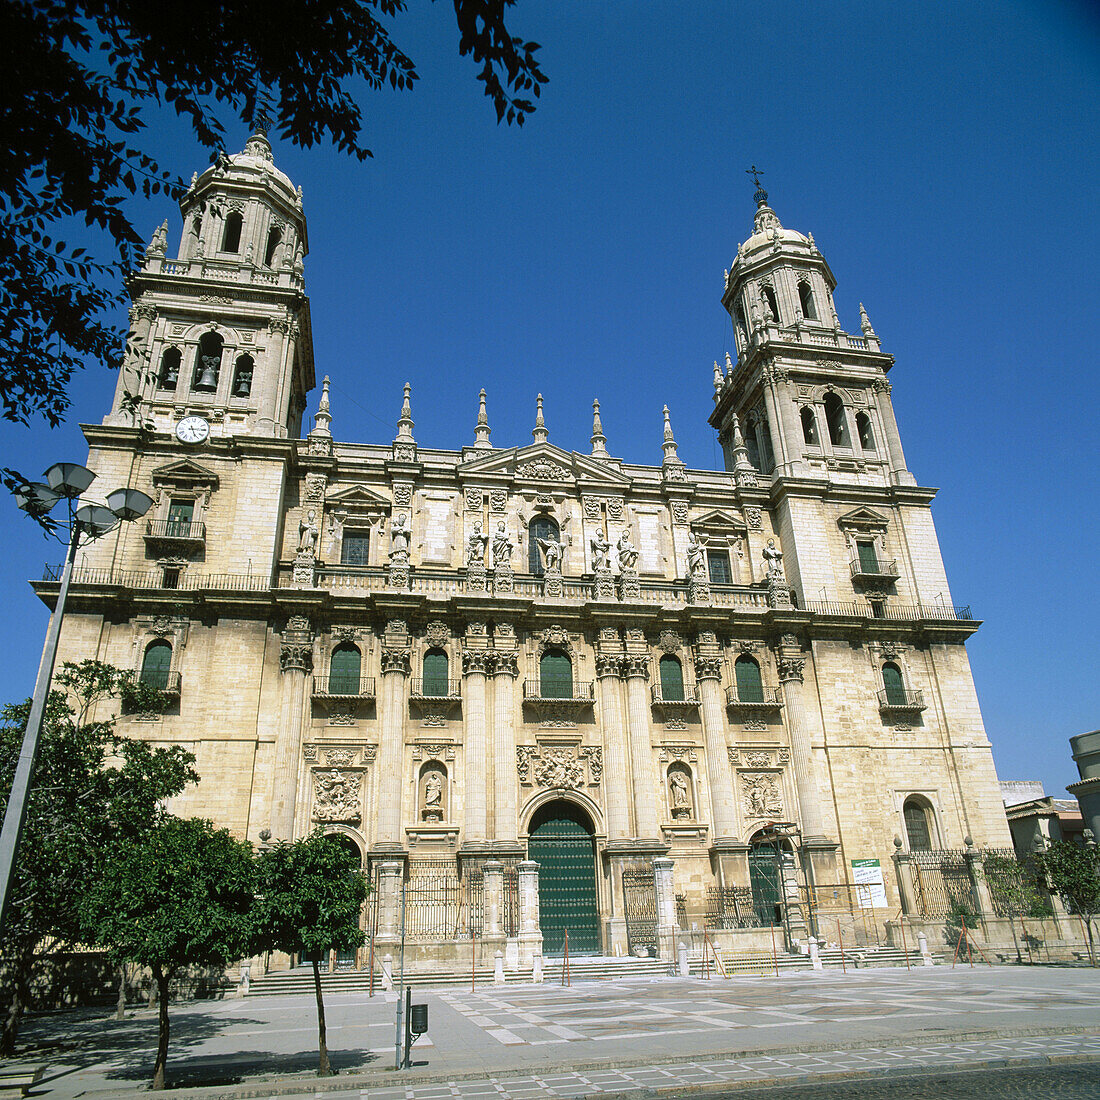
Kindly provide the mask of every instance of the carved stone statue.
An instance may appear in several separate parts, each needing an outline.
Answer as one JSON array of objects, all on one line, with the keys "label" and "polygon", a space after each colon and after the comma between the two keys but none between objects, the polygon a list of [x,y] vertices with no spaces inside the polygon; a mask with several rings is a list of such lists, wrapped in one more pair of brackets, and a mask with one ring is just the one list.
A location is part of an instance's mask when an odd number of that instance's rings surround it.
[{"label": "carved stone statue", "polygon": [[617,542],[617,550],[620,567],[624,569],[635,569],[639,555],[638,550],[633,544],[629,536],[629,528],[624,528]]},{"label": "carved stone statue", "polygon": [[608,553],[610,549],[610,544],[602,530],[597,530],[590,540],[592,552],[594,570],[606,569],[608,565]]},{"label": "carved stone statue", "polygon": [[312,554],[315,553],[319,532],[319,528],[316,521],[316,513],[312,508],[300,522],[299,527],[299,536],[298,551]]},{"label": "carved stone statue", "polygon": [[543,551],[545,567],[548,572],[559,572],[564,555],[564,544],[556,539],[539,537],[538,542]]},{"label": "carved stone statue", "polygon": [[412,531],[406,514],[402,513],[391,525],[390,533],[391,541],[391,547],[390,556],[392,560],[407,561]]},{"label": "carved stone statue", "polygon": [[689,530],[687,544],[688,575],[701,575],[705,573],[705,555],[706,539],[696,534],[693,530]]},{"label": "carved stone statue", "polygon": [[504,521],[500,521],[497,526],[497,530],[492,540],[492,556],[494,568],[511,568],[511,555],[515,546],[508,535]]},{"label": "carved stone statue", "polygon": [[467,566],[480,565],[484,564],[485,549],[488,541],[488,536],[482,532],[480,521],[475,521],[472,531],[467,540],[466,562]]},{"label": "carved stone statue", "polygon": [[689,808],[690,802],[686,775],[679,771],[672,771],[669,775],[670,792],[673,808]]},{"label": "carved stone statue", "polygon": [[442,802],[443,784],[443,777],[439,772],[434,770],[427,773],[424,788],[424,795],[423,816],[426,821],[443,821],[443,806]]},{"label": "carved stone statue", "polygon": [[769,539],[767,546],[763,548],[762,555],[765,560],[769,577],[774,576],[778,578],[782,578],[784,574],[782,563],[783,553],[776,546],[774,539]]}]

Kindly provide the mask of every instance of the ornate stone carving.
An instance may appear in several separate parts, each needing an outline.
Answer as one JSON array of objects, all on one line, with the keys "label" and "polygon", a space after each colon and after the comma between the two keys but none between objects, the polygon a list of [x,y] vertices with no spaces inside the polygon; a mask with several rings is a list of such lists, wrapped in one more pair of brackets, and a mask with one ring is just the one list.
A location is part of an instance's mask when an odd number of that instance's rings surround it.
[{"label": "ornate stone carving", "polygon": [[535,784],[541,787],[559,789],[579,789],[585,785],[585,772],[583,764],[575,758],[571,749],[547,749],[540,755],[540,759],[534,764],[533,775]]},{"label": "ornate stone carving", "polygon": [[409,676],[411,668],[408,650],[384,647],[381,652],[381,668],[384,675],[388,673],[398,673],[404,676]]},{"label": "ornate stone carving", "polygon": [[781,765],[789,764],[790,760],[790,750],[787,748],[780,748],[778,751],[778,763]]},{"label": "ornate stone carving", "polygon": [[579,750],[579,758],[588,762],[590,781],[592,785],[599,785],[602,779],[602,770],[603,764],[601,747],[585,746]]},{"label": "ornate stone carving", "polygon": [[744,509],[744,516],[747,526],[751,529],[758,530],[762,529],[762,513],[760,508],[755,506],[749,506]]},{"label": "ornate stone carving", "polygon": [[415,762],[424,759],[434,759],[451,761],[455,760],[455,747],[453,743],[438,741],[417,741],[412,748],[412,757]]},{"label": "ornate stone carving", "polygon": [[290,671],[311,672],[313,665],[313,632],[308,618],[299,614],[289,617],[282,635],[282,645],[280,655],[280,670],[285,673]]},{"label": "ornate stone carving", "polygon": [[422,781],[422,799],[423,807],[420,815],[424,821],[434,823],[444,821],[444,800],[443,796],[445,781],[444,773],[436,768],[426,772]]},{"label": "ornate stone carving", "polygon": [[466,580],[466,588],[467,592],[482,593],[487,592],[488,582],[488,573],[483,562],[475,562],[467,565]]},{"label": "ornate stone carving", "polygon": [[327,725],[346,727],[355,726],[357,719],[357,714],[348,708],[337,708],[330,711],[327,721]]},{"label": "ornate stone carving", "polygon": [[359,822],[361,815],[361,774],[343,771],[334,768],[314,775],[314,803],[313,820],[324,822]]},{"label": "ornate stone carving", "polygon": [[483,504],[483,493],[481,489],[468,487],[465,491],[465,497],[466,509],[474,511],[480,511]]},{"label": "ornate stone carving", "polygon": [[671,500],[671,507],[673,523],[679,525],[686,525],[689,521],[689,511],[688,502],[684,500]]},{"label": "ornate stone carving", "polygon": [[619,677],[622,672],[622,655],[616,654],[598,653],[595,657],[595,665],[598,678],[602,678],[610,676]]},{"label": "ornate stone carving", "polygon": [[701,682],[708,679],[721,680],[722,660],[720,656],[708,655],[696,655],[695,660],[695,672],[697,681]]},{"label": "ornate stone carving", "polygon": [[425,632],[425,638],[430,647],[441,647],[446,644],[450,636],[450,631],[446,622],[442,620],[432,620],[426,625]]},{"label": "ornate stone carving", "polygon": [[681,636],[676,632],[669,629],[665,629],[660,632],[658,642],[658,648],[667,654],[674,654],[680,651],[683,644]]},{"label": "ornate stone carving", "polygon": [[474,620],[467,623],[465,634],[467,638],[488,638],[488,628],[486,622]]},{"label": "ornate stone carving", "polygon": [[315,503],[323,501],[327,483],[327,476],[322,473],[311,473],[306,474],[305,480],[304,497],[307,501]]},{"label": "ornate stone carving", "polygon": [[316,761],[318,757],[318,747],[316,744],[308,743],[303,746],[303,758],[307,761]]},{"label": "ornate stone carving", "polygon": [[727,748],[728,759],[730,764],[735,766],[740,764],[740,752],[735,746]]},{"label": "ornate stone carving", "polygon": [[670,464],[663,467],[663,476],[666,481],[672,481],[683,482],[687,480],[685,468],[681,465]]},{"label": "ornate stone carving", "polygon": [[353,749],[334,748],[325,750],[325,760],[328,765],[335,768],[347,768],[352,766],[356,763],[357,755],[357,751]]},{"label": "ornate stone carving", "polygon": [[622,498],[615,497],[608,499],[606,503],[608,516],[610,520],[617,521],[621,520],[623,514],[624,502]]},{"label": "ornate stone carving", "polygon": [[493,512],[500,513],[505,511],[507,503],[507,492],[503,489],[494,489],[490,491],[490,506]]},{"label": "ornate stone carving", "polygon": [[625,601],[630,600],[637,600],[641,598],[639,575],[635,569],[625,567],[621,570],[620,583],[620,598]]},{"label": "ornate stone carving", "polygon": [[582,501],[585,517],[590,520],[599,520],[601,511],[600,507],[601,503],[599,498],[588,496],[584,496]]},{"label": "ornate stone carving", "polygon": [[781,817],[783,813],[783,802],[777,774],[771,773],[756,773],[746,772],[739,775],[742,791],[745,814],[749,818]]},{"label": "ornate stone carving", "polygon": [[659,759],[663,763],[670,761],[688,761],[693,763],[697,761],[697,751],[695,745],[670,743],[661,746],[659,753]]},{"label": "ornate stone carving", "polygon": [[805,658],[790,656],[781,656],[776,659],[780,681],[795,680],[803,683],[804,676]]},{"label": "ornate stone carving", "polygon": [[393,456],[395,461],[407,463],[415,462],[417,452],[415,444],[403,443],[393,443]]},{"label": "ornate stone carving", "polygon": [[745,765],[758,768],[771,766],[771,753],[767,751],[752,750],[754,751],[744,751],[743,758]]},{"label": "ornate stone carving", "polygon": [[630,654],[622,658],[622,666],[623,674],[627,679],[635,678],[649,679],[649,658],[643,654]]},{"label": "ornate stone carving", "polygon": [[530,770],[532,762],[538,758],[539,752],[538,747],[524,746],[517,746],[516,752],[518,777],[522,785],[531,785]]},{"label": "ornate stone carving", "polygon": [[667,717],[664,721],[664,728],[669,731],[682,731],[687,730],[688,726],[687,722],[681,718],[677,717]]},{"label": "ornate stone carving", "polygon": [[547,628],[542,632],[540,642],[540,651],[549,648],[561,648],[571,655],[572,651],[568,632],[563,626],[554,625]]},{"label": "ornate stone carving", "polygon": [[747,732],[762,732],[768,730],[768,723],[765,718],[753,717],[745,720],[743,726],[743,730]]},{"label": "ornate stone carving", "polygon": [[606,601],[615,599],[615,584],[613,575],[610,569],[605,566],[601,566],[596,569],[594,585],[594,596],[596,600]]},{"label": "ornate stone carving", "polygon": [[565,480],[570,476],[568,471],[546,459],[539,459],[527,463],[517,468],[516,474],[521,477],[539,480]]},{"label": "ornate stone carving", "polygon": [[516,678],[519,674],[518,658],[516,653],[512,652],[501,652],[499,651],[494,654],[495,659],[494,672],[497,675],[506,675]]},{"label": "ornate stone carving", "polygon": [[397,506],[406,508],[411,506],[412,495],[413,489],[411,484],[405,483],[395,483],[393,487],[393,496],[394,502]]},{"label": "ornate stone carving", "polygon": [[172,631],[172,620],[170,616],[164,615],[158,615],[153,618],[151,625],[151,632],[158,637],[167,637]]},{"label": "ornate stone carving", "polygon": [[467,676],[473,674],[485,675],[492,672],[495,662],[495,654],[491,651],[479,649],[465,649],[462,654],[463,674]]}]

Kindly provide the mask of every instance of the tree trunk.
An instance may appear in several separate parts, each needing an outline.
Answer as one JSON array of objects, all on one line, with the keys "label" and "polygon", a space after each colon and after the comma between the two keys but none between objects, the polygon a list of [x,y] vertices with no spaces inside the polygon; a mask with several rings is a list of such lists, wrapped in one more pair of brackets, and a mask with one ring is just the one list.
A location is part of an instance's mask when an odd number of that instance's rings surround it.
[{"label": "tree trunk", "polygon": [[312,961],[318,1019],[319,1047],[319,1063],[318,1076],[332,1076],[333,1072],[329,1059],[327,1047],[325,1016],[321,983],[319,957],[315,956]]},{"label": "tree trunk", "polygon": [[123,1021],[125,1017],[127,985],[128,964],[124,963],[119,966],[118,972],[119,980],[119,988],[116,1009],[116,1021]]},{"label": "tree trunk", "polygon": [[169,1038],[168,993],[169,977],[158,967],[153,967],[153,974],[158,995],[159,1011],[158,1046],[152,1085],[153,1090],[165,1090],[166,1066]]},{"label": "tree trunk", "polygon": [[21,950],[18,954],[12,972],[12,987],[11,1000],[0,1037],[0,1057],[9,1058],[14,1056],[17,1036],[25,1009],[29,999],[29,981],[34,959],[34,952],[31,948]]}]

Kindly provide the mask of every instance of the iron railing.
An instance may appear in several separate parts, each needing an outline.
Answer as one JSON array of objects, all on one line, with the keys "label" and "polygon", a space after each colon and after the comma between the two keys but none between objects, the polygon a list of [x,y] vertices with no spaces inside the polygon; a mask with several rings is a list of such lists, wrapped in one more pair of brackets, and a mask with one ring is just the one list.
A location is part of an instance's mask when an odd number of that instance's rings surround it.
[{"label": "iron railing", "polygon": [[409,693],[411,698],[436,699],[456,699],[461,697],[461,680],[447,680],[428,678],[411,678]]},{"label": "iron railing", "polygon": [[857,558],[850,560],[851,573],[853,577],[866,576],[878,578],[888,578],[897,579],[900,575],[898,571],[896,560],[877,561],[873,564],[864,562]]},{"label": "iron railing", "polygon": [[698,705],[699,701],[697,689],[695,684],[685,681],[681,690],[677,693],[675,689],[671,693],[666,693],[660,683],[656,682],[651,685],[651,695],[653,704],[679,704],[687,706]]},{"label": "iron railing", "polygon": [[975,621],[969,605],[958,606],[935,603],[930,604],[902,605],[883,600],[876,602],[874,608],[869,601],[855,602],[806,601],[805,610],[818,614],[841,617],[873,618],[904,621]]},{"label": "iron railing", "polygon": [[330,672],[312,677],[312,696],[316,698],[326,698],[331,697],[368,699],[375,698],[375,678],[368,676],[361,676]]},{"label": "iron railing", "polygon": [[461,885],[456,861],[452,860],[409,860],[404,889],[404,936],[409,941],[451,940],[459,937],[461,929]]},{"label": "iron railing", "polygon": [[976,914],[979,910],[968,868],[966,850],[946,850],[916,851],[910,853],[917,909],[925,919],[944,920],[955,914],[968,913]]},{"label": "iron railing", "polygon": [[726,698],[727,706],[746,707],[761,707],[776,708],[784,705],[780,689],[769,685],[751,686],[740,686],[735,683],[728,686],[726,690]]},{"label": "iron railing", "polygon": [[139,672],[130,671],[126,675],[126,679],[133,683],[141,683],[157,689],[169,696],[179,696],[181,692],[181,675],[179,671],[159,670],[150,669]]},{"label": "iron railing", "polygon": [[[166,578],[164,570],[117,570],[106,568],[80,568],[74,571],[72,581],[73,585],[93,585],[114,586],[132,589],[157,589],[172,588],[181,590],[236,591],[262,592],[269,590],[270,584],[267,575],[251,574],[219,574],[199,573],[183,568],[172,578]],[[42,581],[55,583],[59,582],[63,566],[53,568],[46,566]]]},{"label": "iron railing", "polygon": [[594,682],[539,680],[525,680],[524,685],[524,699],[539,700],[539,699],[587,702],[594,700]]},{"label": "iron railing", "polygon": [[196,542],[205,540],[206,534],[205,524],[201,522],[169,520],[150,520],[146,522],[145,538]]},{"label": "iron railing", "polygon": [[925,710],[926,706],[922,690],[915,690],[896,688],[884,688],[877,692],[878,706],[884,710]]},{"label": "iron railing", "polygon": [[754,908],[751,888],[746,886],[711,886],[707,890],[704,926],[708,929],[733,929],[759,927],[761,923],[760,919]]}]

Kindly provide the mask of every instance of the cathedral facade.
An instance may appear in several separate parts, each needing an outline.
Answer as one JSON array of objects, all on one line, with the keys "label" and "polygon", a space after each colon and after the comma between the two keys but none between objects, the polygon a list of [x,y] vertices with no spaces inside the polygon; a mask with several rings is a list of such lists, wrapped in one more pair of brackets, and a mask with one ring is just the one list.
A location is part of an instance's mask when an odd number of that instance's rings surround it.
[{"label": "cathedral facade", "polygon": [[[122,733],[193,750],[202,780],[173,803],[175,813],[204,816],[259,844],[302,836],[320,826],[356,849],[375,884],[370,927],[380,943],[405,939],[436,959],[472,934],[503,948],[511,966],[562,950],[610,954],[666,952],[675,928],[706,927],[748,944],[773,925],[794,941],[813,932],[816,898],[844,893],[878,920],[913,904],[897,870],[908,853],[1011,844],[964,644],[979,624],[952,601],[929,507],[934,494],[909,472],[891,405],[891,365],[863,309],[858,336],[843,331],[833,306],[834,276],[812,237],[784,228],[759,189],[754,225],[727,274],[722,304],[731,316],[737,355],[713,366],[714,426],[724,454],[724,470],[691,470],[681,461],[666,408],[661,466],[632,465],[609,454],[596,405],[589,447],[581,452],[551,443],[539,397],[530,444],[494,444],[483,390],[469,447],[444,451],[416,438],[409,386],[392,441],[342,442],[326,379],[317,387],[303,265],[308,243],[301,193],[275,165],[267,138],[257,132],[242,153],[192,179],[176,258],[169,258],[167,223],[158,230],[134,279],[128,356],[109,415],[85,431],[99,484],[127,483],[155,498],[148,517],[87,545],[74,572],[59,659],[103,659],[167,690],[167,712],[120,716]],[[58,586],[47,579],[38,590],[51,603]]]}]

